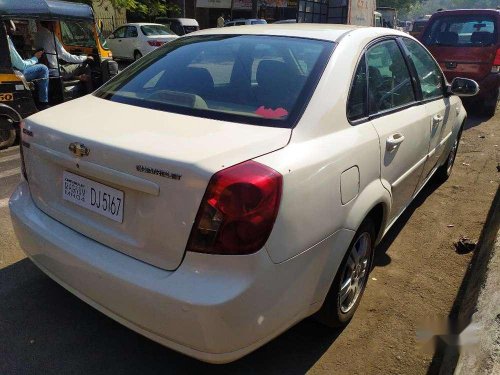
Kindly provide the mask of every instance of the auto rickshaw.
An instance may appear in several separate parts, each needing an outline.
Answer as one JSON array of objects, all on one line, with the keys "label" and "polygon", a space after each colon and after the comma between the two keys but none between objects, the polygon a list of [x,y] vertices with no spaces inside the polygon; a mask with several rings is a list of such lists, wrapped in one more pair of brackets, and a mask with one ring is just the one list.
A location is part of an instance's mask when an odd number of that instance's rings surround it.
[{"label": "auto rickshaw", "polygon": [[[105,40],[96,22],[92,8],[88,5],[54,0],[34,0],[30,1],[10,0],[0,0],[0,22],[11,21],[15,23],[17,29],[16,34],[11,36],[11,40],[22,58],[31,58],[38,47],[33,44],[37,26],[36,21],[52,21],[54,26],[54,34],[69,53],[78,55],[83,54],[92,56],[94,60],[91,64],[91,75],[92,85],[95,89],[118,72],[118,64],[113,61],[111,52],[106,46]],[[31,82],[27,82],[22,73],[13,68],[10,60],[7,36],[3,27],[0,27],[0,149],[8,147],[15,143],[18,138],[20,120],[38,111],[35,101],[35,85]],[[49,105],[55,105],[86,94],[85,88],[77,81],[66,80],[60,74],[49,77]],[[44,63],[43,57],[38,63]]]}]

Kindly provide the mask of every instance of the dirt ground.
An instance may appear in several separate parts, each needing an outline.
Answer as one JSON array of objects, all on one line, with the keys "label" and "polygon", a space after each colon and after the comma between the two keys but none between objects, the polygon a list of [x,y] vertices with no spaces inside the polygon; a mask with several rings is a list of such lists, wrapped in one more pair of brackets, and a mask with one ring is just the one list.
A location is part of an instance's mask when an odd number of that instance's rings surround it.
[{"label": "dirt ground", "polygon": [[[480,233],[500,180],[497,168],[500,161],[500,113],[491,119],[471,118],[466,124],[452,177],[440,186],[433,181],[424,189],[378,248],[374,267],[362,302],[352,322],[344,331],[329,331],[308,318],[252,354],[234,363],[223,366],[207,365],[171,351],[138,335],[114,322],[80,301],[41,273],[21,252],[13,235],[7,209],[0,206],[0,224],[3,232],[0,238],[0,355],[0,374],[28,373],[121,374],[197,373],[238,374],[242,373],[317,374],[422,374],[437,372],[436,363],[432,364],[433,354],[417,348],[416,330],[425,318],[447,318],[473,254],[457,254],[452,243],[462,236],[477,239]],[[0,180],[0,194],[5,194],[5,180]],[[16,182],[9,179],[9,189],[13,189]]]}]

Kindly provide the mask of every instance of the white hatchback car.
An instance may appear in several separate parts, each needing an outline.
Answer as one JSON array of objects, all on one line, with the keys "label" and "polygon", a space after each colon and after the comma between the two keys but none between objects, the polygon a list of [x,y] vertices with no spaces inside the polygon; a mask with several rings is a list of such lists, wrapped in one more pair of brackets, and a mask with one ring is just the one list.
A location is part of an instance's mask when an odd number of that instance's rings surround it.
[{"label": "white hatchback car", "polygon": [[450,174],[466,113],[455,93],[472,96],[478,89],[474,81],[459,79],[448,85],[437,63],[418,41],[396,30],[332,25],[287,24],[214,29],[197,32],[172,42],[151,53],[88,96],[58,106],[29,117],[22,126],[23,180],[10,199],[11,216],[21,245],[33,262],[54,280],[97,309],[126,326],[170,348],[205,361],[219,363],[232,361],[258,348],[300,320],[313,314],[329,326],[347,325],[356,310],[367,281],[375,246],[434,173],[445,179]]},{"label": "white hatchback car", "polygon": [[105,40],[112,53],[114,58],[125,59],[130,59],[137,60],[146,54],[169,42],[178,38],[176,34],[171,31],[165,25],[150,23],[130,23],[119,27]]}]

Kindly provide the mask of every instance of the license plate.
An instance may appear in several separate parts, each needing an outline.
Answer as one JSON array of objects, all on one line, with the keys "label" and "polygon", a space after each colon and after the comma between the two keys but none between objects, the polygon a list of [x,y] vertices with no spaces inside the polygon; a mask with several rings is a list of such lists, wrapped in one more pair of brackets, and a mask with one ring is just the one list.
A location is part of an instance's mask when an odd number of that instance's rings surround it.
[{"label": "license plate", "polygon": [[63,184],[62,189],[63,199],[71,202],[117,222],[123,223],[124,193],[121,191],[66,171],[63,174]]}]

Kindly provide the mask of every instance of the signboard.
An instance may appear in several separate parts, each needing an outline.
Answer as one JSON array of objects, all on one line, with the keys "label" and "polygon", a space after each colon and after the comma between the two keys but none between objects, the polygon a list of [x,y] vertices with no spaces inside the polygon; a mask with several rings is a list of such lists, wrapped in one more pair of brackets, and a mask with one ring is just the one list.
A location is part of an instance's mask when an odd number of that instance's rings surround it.
[{"label": "signboard", "polygon": [[252,8],[252,0],[233,0],[233,9],[238,10],[251,10]]},{"label": "signboard", "polygon": [[351,0],[350,15],[349,17],[351,25],[373,26],[373,16],[375,9],[375,1],[371,0]]},{"label": "signboard", "polygon": [[197,0],[196,5],[197,7],[202,8],[220,8],[227,9],[231,8],[231,0]]}]

